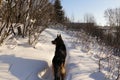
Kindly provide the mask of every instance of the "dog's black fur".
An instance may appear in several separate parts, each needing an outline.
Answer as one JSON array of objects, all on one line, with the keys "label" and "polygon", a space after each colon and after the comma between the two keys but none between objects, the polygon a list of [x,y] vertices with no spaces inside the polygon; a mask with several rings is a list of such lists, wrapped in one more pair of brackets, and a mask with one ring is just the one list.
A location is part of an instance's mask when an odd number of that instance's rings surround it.
[{"label": "dog's black fur", "polygon": [[53,43],[51,44],[55,44],[56,46],[55,54],[53,58],[52,62],[54,73],[54,80],[64,80],[65,74],[66,73],[65,68],[65,61],[67,53],[66,52],[66,47],[62,39],[61,35],[57,35],[57,38],[51,42]]}]

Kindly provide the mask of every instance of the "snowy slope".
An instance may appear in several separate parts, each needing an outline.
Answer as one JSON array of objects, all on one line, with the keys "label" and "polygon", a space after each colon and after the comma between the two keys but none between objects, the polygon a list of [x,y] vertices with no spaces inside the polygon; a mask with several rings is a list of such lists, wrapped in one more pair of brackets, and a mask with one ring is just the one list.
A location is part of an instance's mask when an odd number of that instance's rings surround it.
[{"label": "snowy slope", "polygon": [[62,36],[67,48],[67,54],[68,52],[66,63],[66,68],[67,72],[66,76],[66,80],[104,80],[104,76],[102,73],[98,72],[98,66],[96,60],[94,60],[89,54],[88,56],[88,52],[84,52],[81,50],[82,46],[77,46],[80,48],[76,48],[74,47],[72,42],[71,41],[72,37],[64,32],[64,31],[52,29],[46,29],[40,36],[39,42],[37,44],[34,48],[27,43],[27,38],[25,39],[16,39],[13,41],[8,41],[4,46],[0,47],[0,80],[53,80],[53,76],[51,68],[51,61],[54,55],[55,47],[55,46],[51,44],[51,41],[55,38],[57,33],[61,33]]}]

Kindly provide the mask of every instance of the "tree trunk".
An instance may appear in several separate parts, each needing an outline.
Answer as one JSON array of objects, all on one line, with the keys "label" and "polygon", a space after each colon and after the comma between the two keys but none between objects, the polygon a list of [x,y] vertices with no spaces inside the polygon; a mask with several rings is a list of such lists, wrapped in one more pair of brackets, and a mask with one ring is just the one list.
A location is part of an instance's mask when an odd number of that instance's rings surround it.
[{"label": "tree trunk", "polygon": [[17,27],[19,37],[20,36],[22,35],[21,27],[19,27],[21,26]]}]

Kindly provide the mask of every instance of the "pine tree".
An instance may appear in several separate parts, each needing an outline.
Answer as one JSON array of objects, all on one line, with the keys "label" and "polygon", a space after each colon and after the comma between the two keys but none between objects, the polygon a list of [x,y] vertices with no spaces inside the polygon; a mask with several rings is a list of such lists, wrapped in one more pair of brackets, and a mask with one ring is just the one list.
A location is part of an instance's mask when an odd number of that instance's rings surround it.
[{"label": "pine tree", "polygon": [[63,12],[60,0],[55,0],[54,7],[55,16],[55,20],[59,23],[63,23],[64,21],[64,10]]}]

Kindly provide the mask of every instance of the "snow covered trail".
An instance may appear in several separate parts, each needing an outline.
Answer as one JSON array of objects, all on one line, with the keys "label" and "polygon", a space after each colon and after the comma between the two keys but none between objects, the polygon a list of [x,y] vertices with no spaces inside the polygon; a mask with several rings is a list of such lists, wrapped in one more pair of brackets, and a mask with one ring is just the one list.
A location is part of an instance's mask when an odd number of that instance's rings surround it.
[{"label": "snow covered trail", "polygon": [[105,77],[103,76],[105,75],[99,72],[98,71],[98,64],[95,62],[97,61],[95,61],[86,53],[81,52],[78,50],[72,50],[72,52],[71,50],[69,54],[70,56],[68,62],[67,69],[68,67],[68,74],[67,72],[68,76],[67,74],[67,80],[104,80]]},{"label": "snow covered trail", "polygon": [[[36,48],[34,48],[27,44],[27,39],[17,39],[17,44],[15,48],[13,49],[9,48],[8,45],[3,45],[5,46],[0,47],[0,80],[53,80],[53,76],[51,67],[52,61],[53,55],[54,57],[55,46],[51,44],[51,41],[55,38],[56,38],[57,33],[61,33],[63,39],[66,45],[68,54],[67,55],[66,68],[67,72],[66,76],[66,80],[104,80],[104,75],[101,73],[97,72],[98,70],[98,66],[96,62],[90,56],[83,52],[79,49],[75,48],[71,40],[72,39],[71,36],[70,36],[63,31],[59,30],[51,29],[46,29],[45,32],[44,30],[40,36],[40,37],[39,41],[35,47]],[[82,47],[81,45],[80,47]]]},{"label": "snow covered trail", "polygon": [[[63,39],[65,43],[67,48],[67,51],[68,55],[67,53],[66,66],[67,73],[66,78],[66,80],[105,80],[104,74],[103,74],[100,72],[98,72],[98,65],[94,59],[89,55],[88,56],[88,52],[86,52],[86,53],[79,49],[83,47],[81,46],[78,47],[80,48],[75,48],[75,46],[73,45],[75,45],[72,40],[72,37],[68,34],[65,33],[65,32],[58,30],[54,30],[54,29],[51,31],[47,30],[46,32],[52,35],[53,35],[54,39],[56,36],[57,33],[61,33]],[[52,72],[48,72],[49,74]],[[56,34],[54,34],[55,32]]]}]

